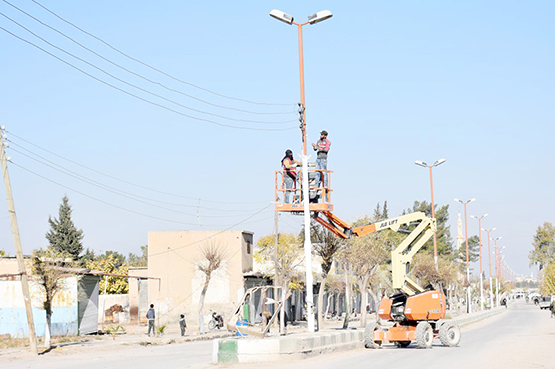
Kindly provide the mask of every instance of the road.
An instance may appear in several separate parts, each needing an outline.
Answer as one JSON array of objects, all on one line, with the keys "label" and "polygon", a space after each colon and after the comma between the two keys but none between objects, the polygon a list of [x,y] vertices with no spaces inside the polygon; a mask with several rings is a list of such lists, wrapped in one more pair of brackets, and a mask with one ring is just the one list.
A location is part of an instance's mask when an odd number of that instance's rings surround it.
[{"label": "road", "polygon": [[[455,348],[442,347],[439,342],[434,342],[433,348],[428,350],[419,350],[412,345],[404,349],[399,349],[392,346],[377,350],[360,349],[323,355],[302,360],[262,364],[265,369],[280,369],[302,365],[303,369],[344,368],[350,369],[375,367],[379,368],[474,369],[490,369],[555,368],[555,318],[550,318],[549,312],[532,305],[519,302],[511,305],[507,311],[489,319],[463,327],[461,345]],[[158,346],[139,347],[135,346],[123,347],[86,347],[76,352],[52,352],[37,358],[26,358],[15,361],[0,361],[0,368],[5,369],[17,368],[66,369],[72,368],[87,369],[115,368],[119,369],[190,368],[215,368],[210,362],[211,358],[212,343],[208,341]],[[227,368],[259,369],[261,364],[238,364],[221,366]]]}]

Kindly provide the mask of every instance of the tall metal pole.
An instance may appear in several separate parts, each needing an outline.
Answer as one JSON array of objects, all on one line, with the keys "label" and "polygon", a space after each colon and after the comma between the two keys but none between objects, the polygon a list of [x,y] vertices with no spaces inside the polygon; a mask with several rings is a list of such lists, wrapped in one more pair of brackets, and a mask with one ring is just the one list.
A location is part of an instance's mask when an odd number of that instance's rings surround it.
[{"label": "tall metal pole", "polygon": [[497,247],[497,240],[500,238],[495,238],[494,241],[494,248],[495,262],[494,267],[495,265],[496,284],[496,306],[499,307],[499,283],[497,269],[497,252],[498,254]]},{"label": "tall metal pole", "polygon": [[303,155],[307,156],[307,148],[306,125],[306,120],[305,97],[304,74],[304,68],[303,45],[302,26],[308,23],[301,24],[296,24],[298,27],[299,52],[300,81],[301,107],[303,110],[302,140],[303,144]]},{"label": "tall metal pole", "polygon": [[305,239],[304,245],[305,263],[306,297],[307,329],[310,332],[315,332],[315,326],[313,286],[312,263],[312,247],[310,233],[310,218],[309,195],[308,172],[307,140],[306,135],[306,118],[305,99],[304,76],[303,45],[302,30],[302,26],[308,23],[297,24],[298,28],[299,50],[300,83],[301,101],[303,112],[303,124],[302,128],[303,150],[303,155],[301,156],[302,166],[302,185],[303,199],[304,217]]},{"label": "tall metal pole", "polygon": [[[435,218],[435,210],[434,201],[433,188],[433,184],[432,169],[433,165],[429,166],[430,178],[431,194],[431,198],[432,218],[436,219]],[[436,230],[434,230],[433,235],[434,256],[434,259],[436,270],[438,269],[438,260],[437,241]]]},{"label": "tall metal pole", "polygon": [[480,266],[480,307],[483,312],[484,309],[484,305],[483,284],[483,275],[482,256],[482,252],[481,231],[481,219],[484,217],[480,217],[479,219],[478,217],[479,223],[479,246]]},{"label": "tall metal pole", "polygon": [[483,273],[482,242],[481,234],[482,230],[481,225],[481,220],[489,215],[485,214],[480,217],[474,216],[470,216],[478,220],[479,224],[479,246],[480,268],[480,310],[484,311],[484,302],[483,283]]},{"label": "tall metal pole", "polygon": [[465,225],[465,230],[466,248],[467,280],[468,285],[467,290],[467,313],[471,313],[471,303],[470,298],[471,300],[470,287],[470,283],[469,262],[469,254],[468,239],[467,218],[467,202],[464,203]]},{"label": "tall metal pole", "polygon": [[6,192],[6,196],[11,225],[12,234],[16,251],[16,256],[18,264],[18,270],[21,276],[22,288],[27,317],[29,332],[30,349],[32,354],[38,355],[37,345],[37,341],[32,311],[32,305],[30,296],[27,271],[26,270],[23,255],[15,208],[7,164],[7,159],[4,147],[5,130],[3,126],[1,127],[0,150],[0,159],[4,182]]},{"label": "tall metal pole", "polygon": [[492,280],[491,259],[491,248],[490,244],[491,239],[490,236],[490,232],[496,228],[494,228],[489,230],[485,230],[487,234],[488,240],[488,253],[489,271],[489,275],[490,295],[490,309],[494,308],[493,301],[493,285]]}]

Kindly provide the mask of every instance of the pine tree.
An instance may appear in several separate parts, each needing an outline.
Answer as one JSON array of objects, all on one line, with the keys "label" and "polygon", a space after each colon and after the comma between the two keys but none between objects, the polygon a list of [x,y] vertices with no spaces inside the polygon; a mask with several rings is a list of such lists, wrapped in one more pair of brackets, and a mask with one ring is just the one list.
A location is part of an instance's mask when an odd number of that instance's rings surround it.
[{"label": "pine tree", "polygon": [[388,219],[389,217],[387,204],[387,200],[384,201],[384,202],[382,214],[383,219]]},{"label": "pine tree", "polygon": [[70,254],[74,260],[78,260],[83,250],[82,240],[84,236],[83,231],[76,228],[71,218],[72,210],[67,196],[64,196],[60,205],[59,210],[58,219],[49,216],[48,221],[50,225],[50,229],[45,236],[49,243],[49,247],[58,252],[62,252]]}]

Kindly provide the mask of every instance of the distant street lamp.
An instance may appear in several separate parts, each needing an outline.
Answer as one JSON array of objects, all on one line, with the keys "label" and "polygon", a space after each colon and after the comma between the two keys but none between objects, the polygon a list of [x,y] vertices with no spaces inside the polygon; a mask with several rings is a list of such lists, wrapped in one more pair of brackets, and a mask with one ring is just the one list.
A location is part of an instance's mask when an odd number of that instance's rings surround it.
[{"label": "distant street lamp", "polygon": [[468,285],[467,290],[467,313],[471,313],[470,288],[470,283],[469,260],[469,255],[468,238],[467,215],[467,204],[468,204],[476,200],[477,199],[473,198],[465,202],[456,198],[453,200],[464,205],[465,225],[466,252],[467,275],[467,281]]},{"label": "distant street lamp", "polygon": [[474,216],[471,215],[471,217],[478,220],[479,224],[479,245],[480,267],[480,306],[481,310],[484,310],[484,306],[483,285],[483,278],[482,257],[482,253],[481,232],[481,220],[486,217],[488,216],[488,214],[484,214],[484,215],[480,217]]},{"label": "distant street lamp", "polygon": [[497,260],[498,254],[497,241],[501,239],[502,239],[502,237],[498,237],[492,240],[494,240],[494,247],[495,261],[495,265],[496,285],[496,306],[498,307],[500,306],[499,301],[499,286],[498,269],[498,265]]},{"label": "distant street lamp", "polygon": [[491,232],[497,229],[495,228],[489,229],[491,230],[481,229],[487,233],[488,243],[488,251],[489,271],[490,291],[490,309],[494,308],[493,301],[493,287],[492,280],[491,259],[491,255],[490,240],[491,240],[490,236],[490,232]]},{"label": "distant street lamp", "polygon": [[[433,193],[433,185],[432,168],[438,166],[447,160],[443,158],[438,160],[434,164],[430,165],[422,161],[415,161],[415,164],[424,167],[429,168],[430,177],[431,195],[431,200],[432,218],[435,218],[434,196]],[[434,255],[434,259],[436,270],[438,269],[438,261],[437,242],[436,231],[434,231],[433,236]]]},{"label": "distant street lamp", "polygon": [[305,99],[304,72],[302,27],[307,24],[316,24],[332,17],[332,13],[328,10],[321,11],[309,16],[307,22],[303,23],[295,23],[293,17],[279,10],[274,9],[270,12],[270,16],[289,25],[293,24],[298,26],[299,62],[300,71],[301,117],[301,125],[303,146],[302,165],[302,187],[303,195],[304,214],[305,241],[304,244],[305,264],[307,319],[307,328],[309,332],[315,332],[315,327],[313,285],[312,265],[311,261],[312,255],[312,247],[310,237],[310,217],[309,196],[308,173],[308,162],[307,149],[306,126]]}]

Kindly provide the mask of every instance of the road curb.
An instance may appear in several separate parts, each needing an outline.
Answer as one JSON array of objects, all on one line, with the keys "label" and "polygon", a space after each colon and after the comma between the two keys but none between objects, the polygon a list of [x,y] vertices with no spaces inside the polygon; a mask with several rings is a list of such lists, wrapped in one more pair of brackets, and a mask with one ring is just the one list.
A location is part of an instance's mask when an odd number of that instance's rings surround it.
[{"label": "road curb", "polygon": [[[361,347],[364,339],[364,329],[352,329],[350,330],[324,331],[311,334],[304,333],[285,336],[269,337],[262,339],[237,337],[230,339],[217,339],[213,341],[213,347],[212,362],[219,364],[266,362],[303,358],[324,353],[356,349]],[[460,316],[449,320],[461,326],[467,325],[498,314],[505,311],[505,308],[496,308],[491,310]]]}]

